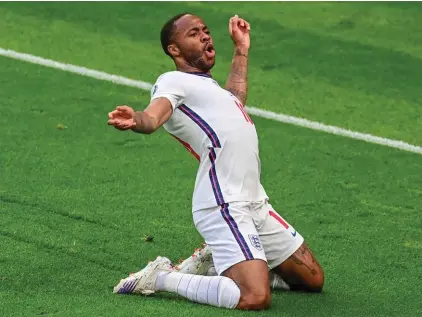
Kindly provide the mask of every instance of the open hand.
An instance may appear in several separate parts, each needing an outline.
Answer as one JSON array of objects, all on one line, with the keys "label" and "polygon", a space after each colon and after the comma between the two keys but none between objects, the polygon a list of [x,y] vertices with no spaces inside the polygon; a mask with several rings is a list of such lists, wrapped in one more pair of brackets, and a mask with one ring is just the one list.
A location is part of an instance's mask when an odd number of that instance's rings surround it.
[{"label": "open hand", "polygon": [[128,106],[117,106],[116,109],[108,114],[109,119],[107,123],[113,126],[117,129],[122,130],[126,130],[134,128],[136,125],[136,123],[134,119],[135,113],[134,109]]},{"label": "open hand", "polygon": [[229,23],[229,33],[236,47],[247,49],[249,49],[250,45],[250,27],[249,23],[245,20],[241,18],[238,17],[238,15],[233,16],[235,17],[230,18]]}]

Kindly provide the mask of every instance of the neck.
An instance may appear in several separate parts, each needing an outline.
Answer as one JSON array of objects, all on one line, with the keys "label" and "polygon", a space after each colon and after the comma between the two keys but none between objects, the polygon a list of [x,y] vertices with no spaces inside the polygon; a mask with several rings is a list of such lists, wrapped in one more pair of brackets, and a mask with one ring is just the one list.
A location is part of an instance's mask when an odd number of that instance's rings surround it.
[{"label": "neck", "polygon": [[206,74],[210,76],[211,76],[211,71],[209,70],[206,71],[193,66],[189,65],[185,63],[181,63],[183,64],[176,64],[176,67],[177,71],[188,73],[199,73]]}]

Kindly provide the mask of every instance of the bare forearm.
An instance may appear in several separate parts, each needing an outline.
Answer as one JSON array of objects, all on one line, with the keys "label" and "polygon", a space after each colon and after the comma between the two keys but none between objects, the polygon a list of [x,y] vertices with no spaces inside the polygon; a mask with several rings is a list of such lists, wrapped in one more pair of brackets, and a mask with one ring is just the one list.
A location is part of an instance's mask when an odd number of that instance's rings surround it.
[{"label": "bare forearm", "polygon": [[147,113],[140,111],[139,111],[135,113],[134,119],[136,123],[136,126],[131,130],[138,133],[146,134],[150,134],[153,133],[156,129],[157,124],[155,120],[148,115]]},{"label": "bare forearm", "polygon": [[234,54],[230,73],[225,88],[238,98],[244,106],[246,104],[247,92],[247,78],[248,56],[248,49],[236,48]]}]

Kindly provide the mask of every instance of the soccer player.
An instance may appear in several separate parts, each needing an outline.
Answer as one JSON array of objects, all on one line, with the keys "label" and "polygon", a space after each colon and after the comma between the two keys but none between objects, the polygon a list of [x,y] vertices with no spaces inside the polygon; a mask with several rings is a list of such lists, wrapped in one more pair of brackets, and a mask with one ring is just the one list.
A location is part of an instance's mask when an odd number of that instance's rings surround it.
[{"label": "soccer player", "polygon": [[255,310],[268,308],[271,302],[270,273],[286,283],[290,289],[317,292],[322,290],[324,278],[323,270],[298,232],[274,210],[260,181],[260,164],[257,133],[253,122],[244,109],[247,95],[247,69],[250,44],[250,24],[236,15],[229,19],[229,32],[234,44],[234,56],[226,85],[222,87],[212,78],[211,70],[214,65],[216,53],[210,31],[201,18],[192,14],[184,13],[171,18],[161,29],[161,42],[163,50],[174,62],[176,70],[167,72],[159,76],[151,91],[151,101],[144,111],[136,111],[128,105],[119,106],[109,114],[108,124],[120,130],[130,130],[138,133],[151,134],[162,126],[188,149],[200,161],[193,196],[192,208],[194,224],[212,253],[213,264],[217,275],[211,276],[184,273],[174,269],[169,259],[160,256],[142,270],[120,281],[114,289],[115,293],[149,294],[160,291],[175,292],[193,301],[220,307]]}]

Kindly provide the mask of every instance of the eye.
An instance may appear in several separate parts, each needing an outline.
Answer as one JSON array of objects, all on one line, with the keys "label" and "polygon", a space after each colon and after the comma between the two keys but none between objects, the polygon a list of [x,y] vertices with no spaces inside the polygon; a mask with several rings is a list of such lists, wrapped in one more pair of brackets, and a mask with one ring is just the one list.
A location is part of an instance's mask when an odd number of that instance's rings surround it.
[{"label": "eye", "polygon": [[197,34],[197,32],[192,32],[194,33],[190,33],[189,36],[191,37],[195,37]]}]

